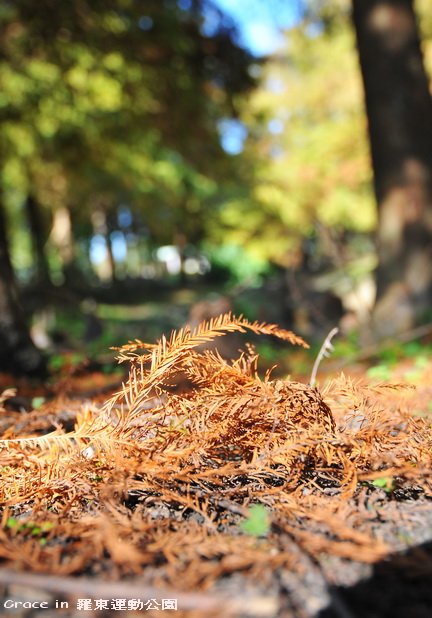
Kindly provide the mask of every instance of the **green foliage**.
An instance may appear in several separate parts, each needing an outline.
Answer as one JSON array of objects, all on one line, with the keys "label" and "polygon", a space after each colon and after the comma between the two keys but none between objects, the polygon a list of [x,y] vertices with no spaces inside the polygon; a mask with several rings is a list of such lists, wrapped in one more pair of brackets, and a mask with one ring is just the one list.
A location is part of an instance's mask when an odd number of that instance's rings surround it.
[{"label": "green foliage", "polygon": [[409,369],[403,373],[404,380],[414,383],[421,379],[425,370],[429,367],[432,350],[431,344],[425,344],[420,341],[412,341],[407,343],[394,342],[393,344],[383,348],[378,355],[379,363],[369,368],[366,373],[369,378],[379,381],[387,381],[391,379],[393,370],[399,362],[406,360],[410,361]]},{"label": "green foliage", "polygon": [[362,88],[353,32],[345,0],[337,3],[319,3],[306,14],[304,21],[287,32],[285,49],[276,53],[261,70],[260,86],[253,94],[243,119],[249,129],[249,138],[246,144],[246,154],[257,166],[249,198],[230,202],[221,212],[221,222],[227,231],[227,242],[244,243],[250,253],[286,266],[292,263],[303,238],[333,229],[336,235],[347,231],[363,233],[372,231],[377,223],[373,196]]},{"label": "green foliage", "polygon": [[358,354],[360,345],[359,340],[358,333],[353,332],[343,337],[339,337],[334,343],[334,351],[332,355],[334,359],[341,359],[346,360],[356,356]]},{"label": "green foliage", "polygon": [[85,354],[80,352],[75,352],[67,354],[54,354],[50,356],[49,361],[49,368],[51,372],[55,373],[63,371],[69,372],[75,368],[83,362],[86,358]]},{"label": "green foliage", "polygon": [[33,397],[31,404],[33,409],[37,409],[43,405],[46,400],[45,397],[39,396],[37,397]]},{"label": "green foliage", "polygon": [[[24,281],[34,273],[32,248],[22,203],[30,191],[41,205],[49,264],[57,282],[62,282],[64,259],[49,234],[55,210],[68,206],[74,225],[76,264],[88,271],[88,240],[96,230],[89,214],[104,211],[107,221],[106,236],[117,229],[118,204],[126,204],[132,213],[129,261],[138,273],[143,252],[163,244],[205,244],[216,267],[229,268],[233,280],[256,280],[267,272],[270,261],[286,267],[296,262],[304,237],[313,237],[322,248],[330,234],[345,240],[345,233],[368,234],[376,225],[361,84],[348,0],[308,1],[303,21],[286,33],[286,47],[266,62],[256,62],[233,42],[223,19],[211,37],[200,33],[207,0],[197,0],[189,11],[173,0],[146,4],[147,25],[142,28],[142,7],[131,0],[115,0],[62,4],[19,0],[0,9],[0,135],[2,154],[0,173],[8,215],[14,265]],[[248,131],[243,154],[228,157],[220,145],[220,124],[231,118],[239,119]],[[427,63],[432,62],[431,23],[426,0],[418,0]],[[252,75],[260,74],[260,85],[254,92]]]},{"label": "green foliage", "polygon": [[[0,135],[2,146],[0,177],[5,188],[3,198],[13,216],[30,191],[43,207],[48,230],[53,210],[66,206],[72,210],[75,232],[88,236],[93,232],[89,214],[102,209],[114,221],[119,203],[127,203],[134,213],[134,224],[137,228],[145,220],[146,232],[159,244],[170,244],[179,235],[194,243],[204,235],[208,219],[207,212],[218,198],[222,184],[235,176],[237,164],[220,148],[218,122],[231,116],[252,84],[247,69],[251,59],[247,53],[236,45],[222,22],[211,37],[201,34],[200,27],[206,0],[195,2],[190,10],[180,8],[176,2],[149,3],[145,11],[151,27],[141,29],[142,7],[130,0],[120,1],[70,3],[67,7],[45,2],[30,6],[28,0],[19,0],[0,12]],[[20,242],[27,233],[26,221],[21,219],[13,222],[19,231],[13,236],[14,264],[21,270],[31,268],[30,243]],[[57,273],[60,266],[49,259]]]},{"label": "green foliage", "polygon": [[372,485],[375,487],[385,489],[383,490],[389,493],[392,492],[395,488],[395,484],[394,479],[393,477],[381,477],[372,481]]},{"label": "green foliage", "polygon": [[266,536],[270,528],[270,523],[268,510],[261,504],[254,504],[249,509],[247,518],[241,523],[241,527],[244,532],[252,536],[260,537],[261,536]]},{"label": "green foliage", "polygon": [[47,542],[47,535],[55,526],[54,522],[46,521],[39,523],[37,523],[30,521],[20,521],[19,519],[12,517],[8,517],[6,521],[5,528],[10,530],[15,533],[27,536],[37,537],[41,546],[44,546]]},{"label": "green foliage", "polygon": [[426,0],[416,0],[415,7],[418,18],[421,36],[424,58],[426,69],[430,77],[432,77],[432,21],[430,9],[430,3]]},{"label": "green foliage", "polygon": [[223,269],[230,273],[230,283],[238,283],[246,280],[251,285],[258,284],[265,273],[269,271],[269,265],[267,260],[254,254],[249,252],[250,248],[240,244],[227,244],[222,244],[218,247],[209,247],[208,254],[212,264],[218,268]]}]

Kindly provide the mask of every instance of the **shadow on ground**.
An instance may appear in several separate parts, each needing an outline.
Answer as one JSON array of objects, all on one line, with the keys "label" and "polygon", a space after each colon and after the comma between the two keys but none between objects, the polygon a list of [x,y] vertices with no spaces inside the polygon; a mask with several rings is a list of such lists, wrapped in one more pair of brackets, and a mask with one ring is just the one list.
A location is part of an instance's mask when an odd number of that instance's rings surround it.
[{"label": "shadow on ground", "polygon": [[428,542],[401,554],[396,554],[374,566],[372,577],[352,587],[335,587],[331,589],[332,597],[332,604],[318,614],[317,618],[431,618],[432,614],[432,542]]}]

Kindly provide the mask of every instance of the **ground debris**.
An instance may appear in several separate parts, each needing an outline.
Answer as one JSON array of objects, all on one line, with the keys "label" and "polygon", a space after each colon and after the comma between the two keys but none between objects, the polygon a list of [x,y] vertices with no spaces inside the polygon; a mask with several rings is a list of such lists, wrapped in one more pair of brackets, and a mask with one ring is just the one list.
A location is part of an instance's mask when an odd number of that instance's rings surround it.
[{"label": "ground debris", "polygon": [[84,580],[104,588],[107,594],[139,584],[144,594],[178,596],[180,611],[211,615],[211,598],[227,604],[222,615],[312,617],[334,603],[334,587],[357,582],[371,566],[413,545],[430,540],[424,524],[432,518],[431,484],[432,434],[429,418],[411,415],[397,396],[403,385],[369,385],[340,376],[321,390],[290,380],[272,380],[270,373],[260,378],[257,367],[258,356],[250,346],[235,361],[224,360],[215,350],[203,351],[201,345],[231,331],[270,334],[297,345],[305,343],[295,335],[274,325],[255,323],[228,314],[201,324],[194,330],[184,329],[151,345],[136,340],[119,349],[119,361],[130,363],[129,378],[105,403],[52,401],[25,416],[17,412],[5,412],[0,443],[1,475],[0,582],[12,586],[17,573],[49,582],[45,589],[74,595]]}]

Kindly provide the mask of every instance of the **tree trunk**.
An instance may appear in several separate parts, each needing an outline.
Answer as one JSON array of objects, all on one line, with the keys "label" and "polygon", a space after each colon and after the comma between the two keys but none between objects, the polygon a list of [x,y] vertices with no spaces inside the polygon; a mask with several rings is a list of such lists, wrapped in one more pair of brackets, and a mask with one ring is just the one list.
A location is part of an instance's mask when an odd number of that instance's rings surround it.
[{"label": "tree trunk", "polygon": [[103,269],[99,269],[98,276],[103,279],[112,283],[116,281],[116,263],[114,257],[111,237],[112,225],[111,227],[110,215],[105,205],[101,204],[91,213],[91,220],[94,234],[104,237],[107,254],[107,258],[103,265]]},{"label": "tree trunk", "polygon": [[410,328],[423,318],[432,305],[432,103],[422,57],[417,24],[412,0],[353,0],[353,16],[365,93],[379,221],[377,239],[379,263],[376,275],[377,295],[374,316],[376,330],[385,336]]},{"label": "tree trunk", "polygon": [[40,209],[40,205],[33,195],[28,195],[26,202],[26,210],[30,229],[36,268],[36,278],[38,283],[46,284],[50,282],[49,268],[45,253],[45,246],[46,234],[43,223]]},{"label": "tree trunk", "polygon": [[[71,209],[66,206],[55,208],[50,235],[50,241],[56,250],[61,263],[61,277],[66,287],[69,285],[73,286],[83,277],[75,263],[76,252],[73,231],[73,225]],[[53,279],[56,284],[54,277],[59,275],[54,274]]]},{"label": "tree trunk", "polygon": [[35,375],[44,376],[46,372],[45,361],[41,353],[35,346],[31,339],[18,299],[14,277],[10,259],[4,212],[0,203],[0,371],[21,375]]}]

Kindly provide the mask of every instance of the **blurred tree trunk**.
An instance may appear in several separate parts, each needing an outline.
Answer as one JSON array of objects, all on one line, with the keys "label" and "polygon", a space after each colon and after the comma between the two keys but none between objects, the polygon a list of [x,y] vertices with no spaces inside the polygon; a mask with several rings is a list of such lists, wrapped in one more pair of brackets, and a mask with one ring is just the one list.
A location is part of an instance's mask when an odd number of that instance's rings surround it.
[{"label": "blurred tree trunk", "polygon": [[35,259],[37,283],[48,284],[50,281],[50,277],[48,264],[45,252],[45,243],[47,235],[42,217],[40,205],[33,195],[28,195],[26,202],[26,206],[27,216],[29,224]]},{"label": "blurred tree trunk", "polygon": [[102,236],[105,241],[105,245],[107,253],[107,258],[105,261],[103,271],[99,271],[99,276],[103,273],[103,279],[112,282],[116,282],[116,264],[113,251],[111,232],[113,231],[111,217],[108,208],[105,204],[102,203],[94,209],[91,215],[91,218],[94,234]]},{"label": "blurred tree trunk", "polygon": [[111,233],[111,229],[109,225],[105,234],[105,238],[108,258],[109,267],[111,275],[110,278],[112,283],[115,283],[117,280],[117,275],[116,262],[114,256],[113,243]]},{"label": "blurred tree trunk", "polygon": [[374,176],[375,193],[378,205],[379,223],[377,239],[379,262],[376,276],[377,294],[374,316],[376,330],[385,336],[410,328],[430,310],[432,305],[432,103],[420,45],[419,34],[412,0],[353,0],[353,18],[364,85]]},{"label": "blurred tree trunk", "polygon": [[50,240],[52,244],[56,249],[61,262],[61,269],[65,284],[73,285],[82,277],[75,263],[75,242],[73,234],[73,226],[71,209],[66,206],[54,209],[52,226],[50,234]]},{"label": "blurred tree trunk", "polygon": [[0,202],[0,371],[22,375],[37,375],[44,376],[46,371],[45,361],[41,353],[32,342],[19,302],[10,258],[4,211]]}]

